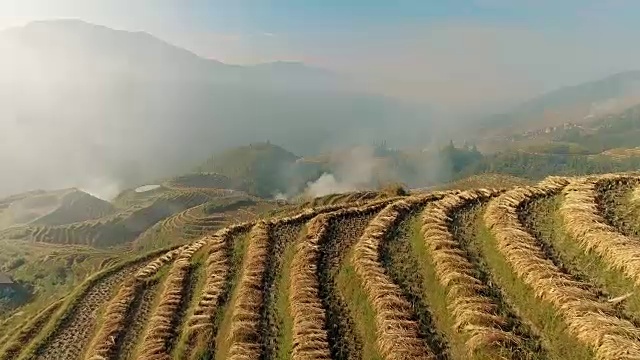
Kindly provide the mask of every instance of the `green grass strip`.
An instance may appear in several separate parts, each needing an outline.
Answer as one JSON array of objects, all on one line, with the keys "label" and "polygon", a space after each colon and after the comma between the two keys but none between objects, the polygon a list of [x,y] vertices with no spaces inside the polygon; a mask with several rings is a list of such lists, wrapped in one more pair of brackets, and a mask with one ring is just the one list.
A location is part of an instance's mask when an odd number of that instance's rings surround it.
[{"label": "green grass strip", "polygon": [[557,256],[565,266],[576,270],[584,281],[594,284],[601,289],[605,289],[610,297],[615,297],[632,293],[632,296],[625,300],[622,308],[636,316],[640,316],[640,289],[634,286],[633,280],[626,278],[622,272],[609,268],[604,260],[594,253],[584,251],[576,240],[569,236],[565,230],[562,217],[559,212],[562,200],[562,195],[538,201],[534,206],[536,222],[535,226],[539,236],[553,245]]},{"label": "green grass strip", "polygon": [[538,299],[531,288],[518,278],[498,249],[496,240],[490,233],[482,221],[480,216],[476,220],[477,226],[476,237],[470,246],[475,246],[486,261],[495,281],[504,292],[505,298],[510,300],[519,313],[520,317],[529,321],[539,331],[551,359],[563,360],[568,359],[576,360],[593,359],[594,355],[591,350],[577,341],[574,337],[570,335],[563,319],[550,304]]},{"label": "green grass strip", "polygon": [[176,332],[179,336],[173,350],[173,358],[182,358],[192,350],[187,348],[187,331],[182,331],[186,324],[186,320],[190,318],[194,311],[198,303],[199,299],[197,295],[201,293],[206,282],[206,262],[208,255],[208,247],[206,246],[193,255],[190,265],[191,269],[189,282],[193,285],[193,289],[190,290],[191,294],[185,315]]},{"label": "green grass strip", "polygon": [[[216,318],[216,324],[219,324],[216,338],[215,355],[215,359],[219,360],[223,360],[227,358],[231,345],[229,337],[232,321],[233,311],[238,294],[238,283],[240,279],[243,264],[246,260],[244,256],[248,245],[248,240],[249,234],[244,234],[236,238],[233,247],[233,255],[231,261],[231,273],[232,275],[230,287],[230,298],[225,307],[220,308]],[[211,354],[204,353],[200,359],[211,359]]]},{"label": "green grass strip", "polygon": [[[276,303],[279,327],[277,342],[277,359],[282,360],[287,360],[291,359],[293,347],[293,319],[291,315],[291,308],[289,299],[290,289],[291,264],[294,257],[297,244],[294,242],[287,245],[283,255],[282,268],[276,281],[277,283],[276,287],[277,291]],[[304,228],[300,235],[303,236],[306,234],[306,228]]]},{"label": "green grass strip", "polygon": [[419,259],[417,271],[422,281],[422,289],[424,302],[428,304],[431,310],[433,321],[438,331],[445,336],[449,345],[449,352],[452,359],[491,359],[483,354],[479,353],[473,356],[469,356],[465,343],[469,338],[454,329],[455,320],[448,308],[447,291],[439,282],[433,265],[431,252],[429,248],[425,243],[423,236],[420,234],[421,220],[418,215],[411,223],[411,235],[410,239],[412,251],[416,258]]},{"label": "green grass strip", "polygon": [[363,342],[363,346],[362,359],[379,360],[383,360],[378,351],[376,330],[375,312],[368,300],[367,295],[351,261],[353,254],[353,248],[345,257],[336,278],[337,285],[341,294],[345,299],[356,325],[356,330],[359,334]]}]

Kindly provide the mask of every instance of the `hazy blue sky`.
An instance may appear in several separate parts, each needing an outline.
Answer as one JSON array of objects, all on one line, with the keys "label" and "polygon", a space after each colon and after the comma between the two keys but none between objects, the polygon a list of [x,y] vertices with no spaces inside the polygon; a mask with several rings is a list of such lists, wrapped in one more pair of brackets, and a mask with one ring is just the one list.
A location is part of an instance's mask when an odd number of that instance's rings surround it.
[{"label": "hazy blue sky", "polygon": [[200,55],[230,63],[246,64],[277,60],[296,60],[346,73],[360,79],[372,88],[385,93],[437,104],[445,108],[466,108],[470,111],[508,104],[565,85],[569,85],[630,69],[640,69],[640,49],[636,46],[640,33],[640,1],[628,0],[437,0],[394,1],[368,0],[214,1],[192,0],[0,0],[0,28],[23,24],[31,20],[58,18],[77,18],[119,29],[146,31]]}]

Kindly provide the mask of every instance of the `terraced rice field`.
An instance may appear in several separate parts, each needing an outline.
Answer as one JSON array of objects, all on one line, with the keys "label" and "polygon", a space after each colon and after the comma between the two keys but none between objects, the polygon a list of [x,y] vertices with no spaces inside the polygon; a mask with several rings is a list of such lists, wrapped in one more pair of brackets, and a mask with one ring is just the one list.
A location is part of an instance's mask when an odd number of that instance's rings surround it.
[{"label": "terraced rice field", "polygon": [[[23,325],[0,350],[0,359],[300,359],[640,359],[640,177],[629,174],[573,178],[551,177],[539,183],[500,189],[473,189],[415,193],[405,196],[379,199],[372,195],[338,203],[299,210],[296,214],[262,219],[221,228],[176,248],[154,253],[141,259],[105,269],[72,294]],[[194,209],[163,223],[178,228],[196,218]]]},{"label": "terraced rice field", "polygon": [[[79,211],[85,215],[89,213],[96,215],[103,214],[104,216],[90,220],[74,222],[75,217],[61,216],[61,212],[69,215],[70,211],[57,210],[40,222],[9,228],[0,232],[0,236],[12,239],[23,239],[29,241],[62,244],[75,244],[90,245],[96,247],[107,247],[131,242],[152,226],[160,221],[176,218],[175,214],[219,198],[223,194],[223,190],[217,189],[207,189],[191,188],[182,190],[172,190],[148,201],[144,201],[119,211],[108,211],[99,207],[90,211],[86,209],[82,211],[82,206]],[[197,222],[188,231],[197,231],[204,226],[216,225],[206,221],[213,221],[218,219],[204,219],[204,223]]]},{"label": "terraced rice field", "polygon": [[144,247],[150,244],[156,245],[160,243],[177,243],[197,239],[208,233],[214,232],[229,224],[247,221],[256,217],[259,212],[271,206],[265,202],[259,202],[247,197],[229,197],[214,200],[185,210],[171,216],[157,223],[148,229],[135,240],[135,247]]}]

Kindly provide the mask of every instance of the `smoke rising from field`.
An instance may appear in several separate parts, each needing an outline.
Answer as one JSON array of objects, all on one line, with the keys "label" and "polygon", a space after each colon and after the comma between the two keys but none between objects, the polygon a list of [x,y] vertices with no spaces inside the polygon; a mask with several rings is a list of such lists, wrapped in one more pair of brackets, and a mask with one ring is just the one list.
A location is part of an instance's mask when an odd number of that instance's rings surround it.
[{"label": "smoke rising from field", "polygon": [[309,182],[305,193],[312,197],[318,197],[336,193],[343,193],[357,190],[357,187],[351,184],[341,182],[337,180],[333,174],[327,173],[323,173],[317,180],[313,182]]},{"label": "smoke rising from field", "polygon": [[335,173],[323,173],[317,180],[308,183],[304,194],[314,197],[322,196],[334,193],[342,193],[371,188],[374,184],[374,172],[376,165],[376,158],[372,147],[361,147],[350,148],[347,152],[342,152],[336,155],[334,160]]},{"label": "smoke rising from field", "polygon": [[289,199],[289,195],[288,197],[286,194],[279,192],[277,192],[277,193],[273,195],[273,200],[279,200],[285,201]]}]

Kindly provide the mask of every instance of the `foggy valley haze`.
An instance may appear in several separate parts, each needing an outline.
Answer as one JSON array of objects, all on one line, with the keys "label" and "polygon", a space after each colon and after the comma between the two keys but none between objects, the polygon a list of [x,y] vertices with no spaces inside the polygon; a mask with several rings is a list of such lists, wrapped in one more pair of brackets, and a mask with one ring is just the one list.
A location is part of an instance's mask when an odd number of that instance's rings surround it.
[{"label": "foggy valley haze", "polygon": [[401,127],[428,124],[428,111],[387,97],[356,92],[331,72],[292,62],[282,62],[250,66],[235,66],[201,58],[187,51],[168,44],[148,34],[119,31],[75,20],[33,22],[24,27],[5,30],[0,36],[0,47],[5,55],[0,61],[2,88],[0,99],[2,115],[2,164],[12,176],[3,183],[4,193],[39,188],[75,186],[103,194],[103,187],[116,189],[141,181],[188,171],[215,151],[250,142],[270,140],[301,154],[312,154],[335,145],[370,141],[379,137],[401,136]]},{"label": "foggy valley haze", "polygon": [[[638,29],[624,26],[631,11],[615,1],[605,6],[596,2],[532,2],[472,1],[463,6],[434,5],[430,7],[412,1],[395,7],[376,2],[369,5],[345,4],[320,8],[278,1],[271,7],[196,1],[191,7],[170,1],[128,3],[121,1],[87,3],[70,0],[0,3],[0,165],[3,169],[0,196],[28,190],[77,187],[107,199],[125,188],[192,171],[211,155],[234,146],[267,140],[303,157],[383,140],[392,148],[419,149],[445,145],[450,138],[475,140],[478,128],[527,129],[560,124],[623,109],[638,102],[640,52],[630,45]],[[328,173],[319,184],[336,187]],[[474,8],[474,17],[463,11],[465,7]]]}]

